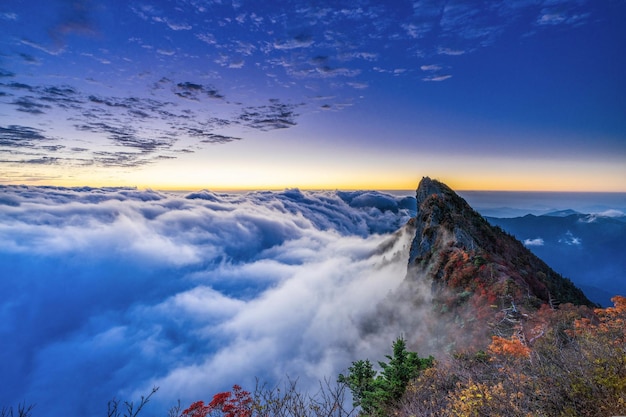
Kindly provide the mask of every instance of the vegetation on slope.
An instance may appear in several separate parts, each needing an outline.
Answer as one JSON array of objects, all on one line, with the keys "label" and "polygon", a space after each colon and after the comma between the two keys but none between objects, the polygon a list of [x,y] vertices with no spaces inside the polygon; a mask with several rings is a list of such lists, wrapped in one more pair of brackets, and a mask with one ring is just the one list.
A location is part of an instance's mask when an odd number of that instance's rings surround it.
[{"label": "vegetation on slope", "polygon": [[[340,384],[323,383],[316,394],[311,396],[298,390],[295,381],[290,381],[283,389],[258,386],[252,393],[234,385],[232,392],[217,393],[209,403],[198,401],[182,411],[176,406],[167,415],[171,417],[272,417],[276,416],[303,417],[393,416],[404,417],[418,416],[465,417],[503,415],[515,417],[572,416],[605,416],[626,414],[626,297],[615,296],[613,307],[593,310],[587,307],[563,304],[557,310],[545,305],[537,311],[533,320],[519,323],[518,327],[529,327],[525,333],[535,335],[531,338],[493,336],[486,351],[464,351],[441,357],[436,361],[421,358],[407,350],[403,338],[395,342],[392,356],[387,356],[389,362],[381,364],[382,371],[379,376],[365,361],[355,361],[348,374],[339,377]],[[155,391],[136,407],[124,402],[125,407],[109,406],[109,416],[135,416]],[[0,408],[0,417],[30,417],[33,407],[20,406],[15,412],[12,408]],[[351,389],[360,409],[347,407],[346,388]]]},{"label": "vegetation on slope", "polygon": [[543,416],[594,416],[625,415],[626,408],[626,297],[613,297],[614,307],[592,311],[585,307],[578,307],[568,304],[555,310],[545,307],[538,311],[532,331],[536,336],[531,340],[523,340],[516,336],[508,338],[494,336],[486,352],[481,351],[458,353],[439,362],[411,382],[402,401],[396,404],[393,414],[400,417],[419,416],[478,416],[503,415],[516,417]]}]

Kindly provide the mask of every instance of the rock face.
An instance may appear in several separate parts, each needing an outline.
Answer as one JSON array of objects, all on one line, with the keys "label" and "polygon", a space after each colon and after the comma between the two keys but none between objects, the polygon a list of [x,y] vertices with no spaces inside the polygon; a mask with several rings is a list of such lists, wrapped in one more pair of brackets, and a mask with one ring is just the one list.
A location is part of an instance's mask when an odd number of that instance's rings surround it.
[{"label": "rock face", "polygon": [[429,257],[437,244],[453,238],[455,246],[470,249],[476,249],[479,243],[468,233],[469,229],[467,220],[475,220],[478,215],[463,199],[459,197],[446,185],[428,177],[424,177],[420,183],[416,193],[418,211],[415,219],[416,233],[411,248],[409,264],[413,264],[418,261]]},{"label": "rock face", "polygon": [[501,323],[518,323],[514,320],[504,320],[512,312],[520,317],[527,316],[543,306],[557,307],[561,303],[593,305],[581,290],[553,270],[513,237],[497,227],[491,225],[450,188],[441,182],[425,177],[420,183],[416,193],[417,201],[417,215],[410,223],[415,232],[410,251],[408,280],[429,280],[432,289],[434,309],[441,316],[436,320],[446,325],[445,334],[452,334],[450,326],[462,327],[469,345],[480,345],[479,340],[488,340],[487,335],[512,333],[514,326],[506,326]]}]

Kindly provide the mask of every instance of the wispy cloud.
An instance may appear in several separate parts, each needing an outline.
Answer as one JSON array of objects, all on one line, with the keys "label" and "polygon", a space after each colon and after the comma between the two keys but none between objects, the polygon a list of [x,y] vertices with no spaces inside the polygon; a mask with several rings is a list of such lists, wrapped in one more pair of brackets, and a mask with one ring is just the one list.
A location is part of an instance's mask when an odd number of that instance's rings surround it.
[{"label": "wispy cloud", "polygon": [[0,19],[10,21],[16,21],[18,20],[18,16],[17,13],[11,12],[2,12],[4,13],[0,13]]},{"label": "wispy cloud", "polygon": [[174,93],[181,98],[190,99],[198,101],[200,94],[209,98],[219,99],[223,99],[225,97],[217,91],[217,89],[211,86],[206,86],[190,82],[182,82],[176,84],[174,88]]},{"label": "wispy cloud", "polygon": [[544,246],[545,243],[543,239],[542,238],[538,238],[530,239],[531,238],[523,240],[523,244],[526,246]]},{"label": "wispy cloud", "polygon": [[262,130],[282,129],[291,127],[296,125],[295,119],[298,115],[295,111],[298,105],[283,103],[277,99],[270,99],[268,105],[249,107],[244,108],[239,118],[242,123],[249,127]]},{"label": "wispy cloud", "polygon": [[467,52],[465,51],[460,49],[456,49],[444,47],[439,47],[438,50],[438,54],[445,55],[454,56],[458,56],[463,55]]},{"label": "wispy cloud", "polygon": [[201,41],[210,45],[216,45],[217,43],[215,36],[209,33],[197,33],[195,36]]},{"label": "wispy cloud", "polygon": [[314,44],[314,40],[311,36],[307,34],[301,33],[289,39],[278,40],[273,43],[273,47],[278,50],[288,50],[300,48],[306,48],[310,47]]},{"label": "wispy cloud", "polygon": [[575,14],[569,14],[566,12],[554,11],[550,9],[544,9],[540,15],[537,19],[537,24],[544,26],[546,25],[551,26],[566,24],[571,25],[576,25],[584,23],[589,17],[589,13]]},{"label": "wispy cloud", "polygon": [[58,55],[62,54],[66,49],[62,46],[56,45],[58,46],[49,47],[45,46],[33,41],[26,39],[22,39],[21,42],[23,44],[33,48],[44,52],[50,55]]},{"label": "wispy cloud", "polygon": [[423,65],[419,68],[423,71],[438,71],[442,69],[442,68],[440,65],[432,64],[429,65]]},{"label": "wispy cloud", "polygon": [[452,77],[452,75],[448,74],[443,74],[441,75],[433,75],[425,77],[422,78],[423,81],[432,82],[439,82],[444,81]]},{"label": "wispy cloud", "polygon": [[572,245],[578,246],[582,244],[582,239],[578,237],[574,236],[574,235],[571,231],[567,231],[566,234],[559,238],[558,242],[561,243],[565,244],[569,246],[574,246]]},{"label": "wispy cloud", "polygon": [[365,83],[353,82],[347,82],[347,86],[348,85],[353,88],[359,90],[363,90],[369,88],[369,84]]},{"label": "wispy cloud", "polygon": [[171,30],[176,31],[191,30],[192,28],[191,24],[180,22],[175,22],[170,19],[166,17],[157,16],[153,16],[152,19],[156,22],[158,22],[166,24]]},{"label": "wispy cloud", "polygon": [[46,104],[42,104],[36,101],[33,97],[26,96],[24,97],[20,97],[10,103],[16,106],[18,111],[32,114],[43,114],[45,109],[49,109],[52,107]]},{"label": "wispy cloud", "polygon": [[44,130],[18,125],[10,125],[6,127],[0,126],[0,146],[6,146],[34,147],[40,141],[45,141],[50,139],[43,134]]},{"label": "wispy cloud", "polygon": [[[34,86],[22,83],[12,82],[0,84],[0,88],[11,92],[14,98],[9,102],[17,111],[41,118],[49,112],[60,110],[66,113],[67,120],[76,131],[93,133],[82,143],[90,145],[78,154],[65,149],[63,157],[43,159],[45,150],[33,146],[33,138],[45,138],[44,131],[26,126],[5,127],[2,133],[4,140],[0,146],[11,147],[11,154],[15,156],[11,161],[4,160],[0,163],[12,162],[57,164],[83,166],[87,164],[130,167],[143,165],[167,158],[176,158],[182,153],[194,152],[201,144],[225,144],[243,138],[221,133],[220,129],[227,126],[239,125],[265,131],[288,128],[296,125],[298,114],[294,111],[298,106],[284,103],[277,99],[270,99],[267,105],[251,106],[227,102],[224,95],[214,86],[190,81],[177,82],[163,77],[149,88],[168,100],[133,96],[129,97],[104,96],[84,93],[71,86],[63,85]],[[186,105],[185,101],[196,103],[218,102],[232,110],[234,115],[228,119],[209,115],[205,109],[201,115]],[[101,149],[102,139],[119,149],[105,151]],[[22,147],[31,147],[29,153],[18,158],[17,153]],[[155,127],[154,120],[167,121]],[[179,141],[186,138],[185,145],[178,146]]]}]

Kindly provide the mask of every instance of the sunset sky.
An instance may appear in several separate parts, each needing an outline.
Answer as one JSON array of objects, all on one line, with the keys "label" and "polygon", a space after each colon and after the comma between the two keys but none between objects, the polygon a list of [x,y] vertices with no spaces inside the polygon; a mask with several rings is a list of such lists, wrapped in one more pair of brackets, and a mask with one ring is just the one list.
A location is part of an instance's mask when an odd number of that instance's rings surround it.
[{"label": "sunset sky", "polygon": [[5,0],[0,5],[0,184],[123,186],[160,189],[281,189],[287,187],[345,189],[414,189],[422,175],[438,178],[456,189],[503,190],[626,191],[626,2],[618,0],[387,1],[314,1],[181,0],[171,1]]}]

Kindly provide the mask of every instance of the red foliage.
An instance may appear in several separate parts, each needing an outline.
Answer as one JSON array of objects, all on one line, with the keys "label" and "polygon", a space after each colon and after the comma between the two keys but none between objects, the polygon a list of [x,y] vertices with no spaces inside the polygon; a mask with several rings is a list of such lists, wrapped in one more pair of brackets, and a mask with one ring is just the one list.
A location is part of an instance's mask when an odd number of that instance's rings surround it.
[{"label": "red foliage", "polygon": [[182,412],[181,417],[205,417],[211,412],[211,408],[209,406],[205,406],[203,401],[197,401],[192,404],[186,409]]},{"label": "red foliage", "polygon": [[228,417],[251,417],[253,401],[249,392],[244,390],[238,385],[234,385],[232,392],[223,392],[216,394],[208,405],[205,405],[203,401],[199,401],[194,403],[188,408],[183,411],[180,417],[205,417],[215,411],[220,413],[219,416]]}]

